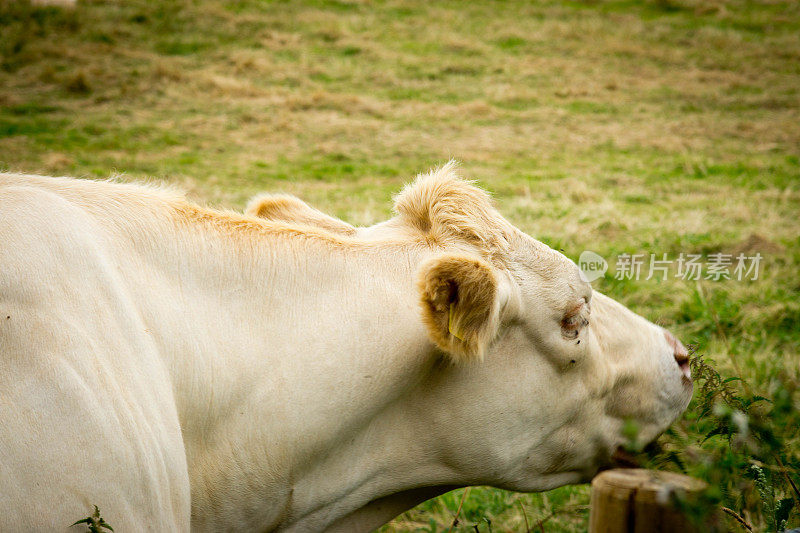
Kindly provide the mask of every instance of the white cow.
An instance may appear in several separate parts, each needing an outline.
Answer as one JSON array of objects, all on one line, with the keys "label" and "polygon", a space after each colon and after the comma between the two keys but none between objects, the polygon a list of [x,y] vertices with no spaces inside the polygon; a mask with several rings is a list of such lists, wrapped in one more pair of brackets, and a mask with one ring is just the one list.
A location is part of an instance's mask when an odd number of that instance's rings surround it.
[{"label": "white cow", "polygon": [[171,190],[128,184],[8,174],[0,175],[0,532],[62,530],[97,507],[116,531],[368,531],[422,500],[458,486],[485,484],[520,491],[538,491],[588,480],[624,440],[620,431],[627,418],[637,422],[642,440],[652,440],[686,408],[692,390],[685,350],[671,335],[583,283],[573,262],[515,228],[496,212],[485,192],[456,177],[450,164],[418,179],[396,198],[395,218],[371,228],[357,229],[294,201],[283,222],[258,218],[258,202],[247,216],[198,207]]}]

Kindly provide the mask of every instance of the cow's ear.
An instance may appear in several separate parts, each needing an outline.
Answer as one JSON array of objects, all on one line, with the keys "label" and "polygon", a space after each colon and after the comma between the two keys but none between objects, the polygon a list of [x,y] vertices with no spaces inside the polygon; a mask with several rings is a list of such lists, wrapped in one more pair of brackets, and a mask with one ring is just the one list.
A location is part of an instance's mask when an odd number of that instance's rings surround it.
[{"label": "cow's ear", "polygon": [[354,235],[356,231],[354,227],[343,221],[328,215],[310,206],[298,198],[290,195],[280,194],[263,194],[252,199],[244,212],[248,215],[269,220],[303,224],[323,229],[336,234],[345,235]]},{"label": "cow's ear", "polygon": [[417,282],[424,323],[433,342],[448,354],[457,363],[482,360],[485,351],[497,334],[499,323],[498,281],[493,268],[485,261],[465,255],[447,253],[433,257],[419,267]]}]

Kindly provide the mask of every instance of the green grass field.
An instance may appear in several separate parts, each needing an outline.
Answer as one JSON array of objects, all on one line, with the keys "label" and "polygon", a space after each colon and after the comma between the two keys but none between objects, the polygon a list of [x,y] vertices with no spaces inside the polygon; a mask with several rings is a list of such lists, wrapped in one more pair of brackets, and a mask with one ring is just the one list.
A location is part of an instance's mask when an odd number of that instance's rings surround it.
[{"label": "green grass field", "polygon": [[[391,194],[417,173],[454,157],[462,162],[462,172],[493,192],[501,211],[517,226],[574,259],[587,249],[611,260],[619,254],[762,254],[758,280],[666,279],[616,280],[611,272],[593,286],[676,333],[727,378],[729,403],[764,395],[748,413],[751,429],[746,432],[726,408],[704,409],[721,395],[699,390],[686,416],[664,437],[660,453],[647,464],[688,472],[711,481],[715,498],[758,531],[777,531],[789,505],[788,525],[800,527],[800,497],[790,486],[800,484],[800,391],[800,4],[790,0],[452,1],[435,2],[338,0],[300,2],[234,1],[80,1],[74,11],[31,6],[15,0],[0,0],[0,167],[5,170],[77,176],[156,180],[178,184],[197,200],[240,210],[250,196],[263,191],[286,191],[354,224],[370,224],[390,216]],[[585,531],[588,517],[588,487],[579,485],[540,494],[516,494],[483,487],[457,491],[427,503],[395,520],[385,531],[447,531],[460,505],[458,531]],[[730,530],[746,531],[732,520]]]}]

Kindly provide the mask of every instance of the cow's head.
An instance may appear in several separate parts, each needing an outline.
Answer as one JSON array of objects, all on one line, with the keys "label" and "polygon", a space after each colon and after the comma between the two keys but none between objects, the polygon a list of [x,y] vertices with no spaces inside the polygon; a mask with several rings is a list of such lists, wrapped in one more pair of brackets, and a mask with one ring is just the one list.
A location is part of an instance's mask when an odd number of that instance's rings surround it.
[{"label": "cow's head", "polygon": [[[589,479],[625,440],[623,428],[629,420],[637,426],[640,442],[652,441],[687,407],[692,391],[686,350],[670,333],[599,293],[582,280],[576,265],[563,255],[517,229],[498,213],[485,192],[456,176],[450,164],[409,184],[396,198],[396,218],[376,226],[355,230],[361,238],[411,240],[430,252],[417,267],[415,284],[421,317],[430,340],[445,354],[444,363],[436,365],[413,399],[418,414],[436,438],[436,454],[465,483],[490,484],[516,490],[540,490]],[[305,223],[312,224],[317,214],[309,211]]]},{"label": "cow's head", "polygon": [[671,334],[596,291],[583,281],[574,262],[512,226],[493,207],[485,192],[456,177],[449,165],[431,174],[422,176],[399,195],[395,203],[401,226],[420,234],[441,248],[418,267],[417,282],[422,316],[431,340],[455,363],[440,369],[436,387],[430,387],[431,401],[442,408],[434,409],[435,423],[452,429],[442,433],[442,450],[461,450],[457,462],[475,480],[519,490],[536,490],[590,477],[624,441],[623,426],[629,421],[637,426],[640,441],[652,441],[687,407],[692,391],[686,350]]}]

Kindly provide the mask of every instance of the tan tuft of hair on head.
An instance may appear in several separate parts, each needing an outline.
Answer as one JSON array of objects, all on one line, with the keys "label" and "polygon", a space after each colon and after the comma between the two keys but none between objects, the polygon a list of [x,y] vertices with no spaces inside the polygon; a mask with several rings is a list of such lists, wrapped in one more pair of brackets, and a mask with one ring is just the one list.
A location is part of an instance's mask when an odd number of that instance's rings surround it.
[{"label": "tan tuft of hair on head", "polygon": [[514,231],[512,226],[497,212],[488,193],[474,185],[474,182],[460,178],[456,171],[457,163],[452,160],[445,165],[426,174],[419,174],[415,181],[404,188],[395,198],[394,211],[411,225],[435,243],[446,244],[461,240],[477,247],[480,253],[488,257],[505,252],[508,247],[508,242]]}]

